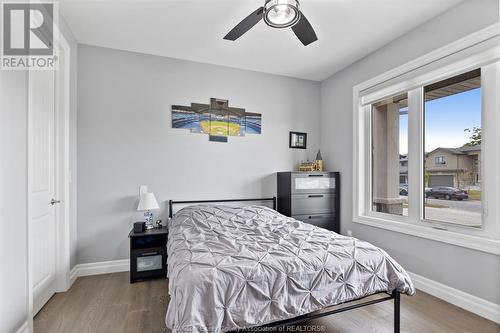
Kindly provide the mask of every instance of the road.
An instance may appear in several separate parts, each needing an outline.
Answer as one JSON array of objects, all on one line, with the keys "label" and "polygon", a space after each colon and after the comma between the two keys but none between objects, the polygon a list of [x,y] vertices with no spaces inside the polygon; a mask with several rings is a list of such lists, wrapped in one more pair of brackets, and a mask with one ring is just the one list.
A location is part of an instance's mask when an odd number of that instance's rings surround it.
[{"label": "road", "polygon": [[440,205],[447,206],[452,209],[462,210],[466,211],[471,212],[481,213],[481,201],[477,200],[461,200],[463,201],[454,200],[434,199],[426,198],[426,203],[437,205]]},{"label": "road", "polygon": [[[455,200],[433,199],[426,199],[426,204],[444,206],[440,208],[434,207],[425,207],[425,218],[437,221],[442,221],[461,225],[477,227],[481,225],[481,201],[475,200],[467,200],[459,201]],[[404,196],[400,197],[404,199],[408,198]]]}]

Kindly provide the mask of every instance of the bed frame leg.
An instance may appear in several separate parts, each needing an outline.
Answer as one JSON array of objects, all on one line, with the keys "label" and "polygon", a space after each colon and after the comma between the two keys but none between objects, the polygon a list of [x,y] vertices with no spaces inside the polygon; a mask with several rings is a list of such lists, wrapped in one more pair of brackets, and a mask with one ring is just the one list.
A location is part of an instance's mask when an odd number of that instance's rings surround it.
[{"label": "bed frame leg", "polygon": [[394,303],[394,333],[400,333],[400,292],[396,290],[393,291]]}]

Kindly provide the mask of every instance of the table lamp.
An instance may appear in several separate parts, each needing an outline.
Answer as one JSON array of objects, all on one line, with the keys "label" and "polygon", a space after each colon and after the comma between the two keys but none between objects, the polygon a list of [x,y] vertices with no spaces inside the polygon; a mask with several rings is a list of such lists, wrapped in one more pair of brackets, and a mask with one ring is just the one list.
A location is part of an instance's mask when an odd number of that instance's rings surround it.
[{"label": "table lamp", "polygon": [[137,210],[140,211],[144,211],[144,216],[146,223],[146,229],[152,229],[154,228],[153,221],[153,214],[151,210],[159,209],[159,206],[157,201],[153,193],[149,192],[150,193],[145,193],[141,194],[140,199]]}]

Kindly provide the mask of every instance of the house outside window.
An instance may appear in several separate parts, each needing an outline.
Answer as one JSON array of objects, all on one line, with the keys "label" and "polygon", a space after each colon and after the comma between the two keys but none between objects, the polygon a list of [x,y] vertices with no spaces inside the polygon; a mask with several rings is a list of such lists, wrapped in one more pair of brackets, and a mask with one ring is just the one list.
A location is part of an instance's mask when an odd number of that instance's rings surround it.
[{"label": "house outside window", "polygon": [[[400,165],[399,169],[400,175],[400,187],[402,186],[407,187],[408,183],[408,154],[400,154]],[[400,191],[402,191],[403,190],[401,188]],[[406,191],[402,192],[407,192],[407,188]]]},{"label": "house outside window", "polygon": [[[475,187],[476,190],[480,190],[480,168],[481,144],[470,146],[464,146],[456,148],[447,148],[439,147],[432,151],[426,154],[425,162],[428,187],[443,186],[448,186],[460,188],[468,191],[471,187]],[[443,156],[434,156],[437,154],[447,154]],[[431,164],[434,158],[434,166]],[[446,165],[446,169],[442,168]]]}]

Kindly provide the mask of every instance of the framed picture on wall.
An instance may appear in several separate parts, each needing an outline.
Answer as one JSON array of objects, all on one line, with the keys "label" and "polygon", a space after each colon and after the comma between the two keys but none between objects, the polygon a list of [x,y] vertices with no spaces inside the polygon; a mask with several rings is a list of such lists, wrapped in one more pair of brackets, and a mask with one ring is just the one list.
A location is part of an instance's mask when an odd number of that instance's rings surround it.
[{"label": "framed picture on wall", "polygon": [[289,139],[289,148],[304,149],[306,149],[307,145],[307,133],[295,132],[290,132]]}]

